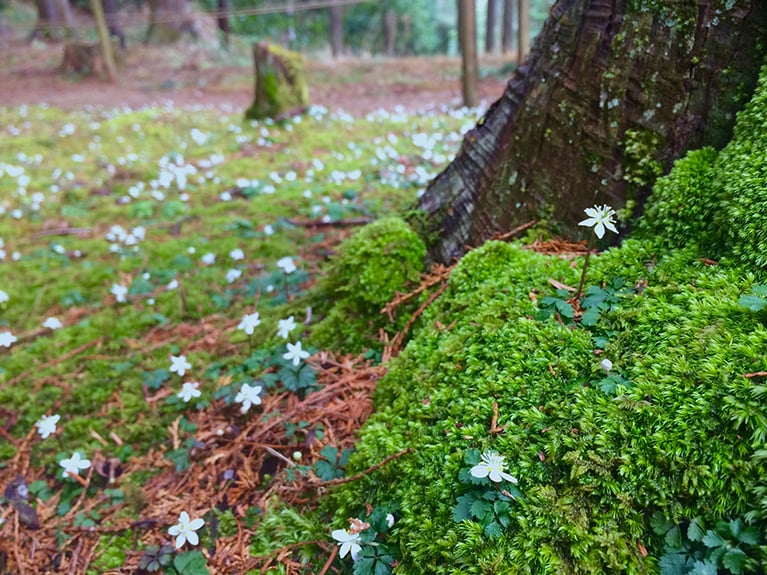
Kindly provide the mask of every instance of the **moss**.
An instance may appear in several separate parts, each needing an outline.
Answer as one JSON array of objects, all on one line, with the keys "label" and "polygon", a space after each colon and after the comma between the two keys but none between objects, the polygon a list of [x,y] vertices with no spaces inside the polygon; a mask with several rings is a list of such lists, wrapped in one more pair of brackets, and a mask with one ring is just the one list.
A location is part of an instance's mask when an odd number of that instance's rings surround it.
[{"label": "moss", "polygon": [[[493,241],[466,256],[455,270],[444,295],[427,311],[426,326],[456,324],[448,330],[425,326],[391,367],[376,393],[377,410],[364,427],[347,472],[358,472],[409,446],[416,452],[393,462],[360,481],[340,488],[323,505],[341,527],[347,517],[364,513],[365,504],[400,506],[395,538],[401,550],[400,572],[459,573],[642,573],[655,571],[664,546],[649,529],[648,518],[656,511],[676,521],[699,515],[711,521],[744,513],[752,506],[750,491],[763,475],[765,466],[750,459],[755,450],[748,438],[765,431],[766,406],[753,403],[748,382],[740,374],[759,368],[767,340],[767,328],[736,303],[754,280],[738,269],[727,270],[689,264],[696,259],[692,252],[676,251],[658,256],[652,244],[635,241],[594,259],[594,278],[607,274],[648,280],[649,287],[601,319],[599,327],[612,335],[604,353],[633,385],[610,397],[598,388],[599,363],[589,331],[530,319],[536,309],[529,296],[533,290],[547,291],[548,277],[570,282],[577,273],[566,263]],[[514,504],[514,519],[501,538],[490,540],[472,523],[455,524],[451,509],[464,488],[457,478],[465,451],[471,448],[492,448],[505,455],[524,495]],[[489,434],[494,401],[504,433]],[[749,418],[737,417],[738,405],[748,405]],[[644,558],[636,541],[651,550]]]},{"label": "moss", "polygon": [[276,45],[257,44],[253,50],[256,69],[256,75],[255,100],[245,114],[246,118],[253,119],[274,118],[279,115],[294,109],[304,107],[309,104],[309,96],[305,78],[303,60],[301,55]]},{"label": "moss", "polygon": [[334,302],[326,311],[326,317],[313,329],[312,342],[322,347],[355,351],[375,344],[379,328],[392,334],[402,327],[403,320],[390,324],[381,310],[395,295],[418,283],[425,255],[425,245],[404,221],[395,217],[387,217],[367,225],[339,246],[337,255],[331,260],[325,277],[320,280],[315,298],[320,303],[330,301]]}]

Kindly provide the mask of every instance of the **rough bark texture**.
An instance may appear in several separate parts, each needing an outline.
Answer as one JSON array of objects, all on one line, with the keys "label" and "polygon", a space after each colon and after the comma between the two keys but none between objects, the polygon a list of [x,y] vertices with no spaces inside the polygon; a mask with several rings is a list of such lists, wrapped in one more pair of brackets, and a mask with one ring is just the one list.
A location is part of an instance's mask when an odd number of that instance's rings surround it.
[{"label": "rough bark texture", "polygon": [[767,3],[762,0],[727,2],[723,0],[560,0],[554,7],[525,64],[515,72],[501,98],[495,102],[473,130],[469,131],[455,160],[431,184],[417,205],[424,213],[425,233],[430,240],[430,254],[435,261],[448,262],[464,253],[467,246],[477,246],[497,232],[502,232],[533,219],[543,220],[556,233],[579,236],[584,207],[606,203],[616,208],[639,209],[655,179],[688,149],[705,145],[722,146],[728,139],[737,109],[746,101],[754,87],[765,44]]},{"label": "rough bark texture", "polygon": [[299,54],[274,45],[260,43],[254,45],[253,51],[255,70],[255,96],[253,104],[246,112],[246,117],[250,119],[260,119],[268,117],[277,119],[281,116],[305,110],[309,103],[308,89],[305,81],[303,59]]}]

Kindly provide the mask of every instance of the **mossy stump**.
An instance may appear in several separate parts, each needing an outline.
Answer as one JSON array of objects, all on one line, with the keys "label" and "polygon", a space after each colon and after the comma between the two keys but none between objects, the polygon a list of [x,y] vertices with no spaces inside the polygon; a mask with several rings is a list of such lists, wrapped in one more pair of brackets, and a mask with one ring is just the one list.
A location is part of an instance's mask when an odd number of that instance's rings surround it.
[{"label": "mossy stump", "polygon": [[[83,43],[72,42],[65,44],[62,64],[60,69],[64,73],[74,73],[86,76],[107,76],[107,70],[99,43]],[[119,46],[113,40],[113,53],[115,56],[116,64],[120,67],[121,61]]]},{"label": "mossy stump", "polygon": [[247,119],[262,119],[267,117],[275,119],[303,111],[309,104],[309,97],[304,72],[303,58],[299,54],[274,45],[263,43],[253,45],[253,53],[255,69],[255,95],[253,103],[247,110],[245,114]]}]

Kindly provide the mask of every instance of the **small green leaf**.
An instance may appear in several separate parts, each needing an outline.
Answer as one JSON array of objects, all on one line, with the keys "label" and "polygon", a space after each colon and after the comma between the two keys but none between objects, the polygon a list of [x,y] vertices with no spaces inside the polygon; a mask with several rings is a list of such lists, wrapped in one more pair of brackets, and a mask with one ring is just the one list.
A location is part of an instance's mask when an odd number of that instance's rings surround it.
[{"label": "small green leaf", "polygon": [[492,512],[492,505],[488,502],[481,500],[475,500],[471,505],[470,511],[473,516],[479,520],[483,519]]},{"label": "small green leaf", "polygon": [[189,552],[181,553],[176,556],[173,562],[173,565],[177,572],[186,575],[210,575],[206,565],[206,560],[200,551],[191,551]]},{"label": "small green leaf", "polygon": [[757,545],[759,542],[759,532],[754,526],[750,526],[743,529],[741,529],[737,536],[739,541],[748,545]]},{"label": "small green leaf", "polygon": [[664,534],[675,525],[663,515],[660,511],[656,511],[653,515],[650,520],[650,525],[654,532],[658,535],[666,535]]},{"label": "small green leaf", "polygon": [[726,541],[718,534],[712,530],[708,530],[705,535],[702,539],[703,544],[707,547],[712,548],[718,547],[726,545]]},{"label": "small green leaf", "polygon": [[741,306],[748,307],[751,311],[758,312],[767,307],[767,299],[762,298],[757,296],[750,295],[746,295],[741,297],[738,302]]},{"label": "small green leaf", "polygon": [[484,527],[483,531],[486,536],[491,539],[495,539],[501,536],[503,532],[501,525],[497,521],[492,521]]},{"label": "small green leaf", "polygon": [[457,502],[453,509],[453,520],[458,523],[462,521],[471,519],[471,505],[475,499],[470,493],[462,496],[458,497]]},{"label": "small green leaf", "polygon": [[739,548],[734,548],[727,551],[723,558],[722,564],[735,575],[739,575],[743,572],[743,568],[748,558],[745,552]]},{"label": "small green leaf", "polygon": [[687,533],[687,537],[692,541],[697,542],[702,540],[705,534],[703,529],[696,518],[691,521]]},{"label": "small green leaf", "polygon": [[660,575],[685,575],[688,571],[688,569],[685,555],[682,553],[677,553],[671,552],[667,551],[661,558],[659,562]]},{"label": "small green leaf", "polygon": [[692,570],[690,571],[690,575],[718,575],[718,570],[716,565],[710,561],[706,560],[707,561],[696,561],[694,565]]},{"label": "small green leaf", "polygon": [[674,549],[680,549],[682,546],[682,539],[681,532],[678,526],[675,526],[667,532],[665,538],[665,544]]},{"label": "small green leaf", "polygon": [[593,326],[597,324],[599,319],[600,311],[597,307],[587,309],[582,315],[581,318],[581,325],[589,327]]}]

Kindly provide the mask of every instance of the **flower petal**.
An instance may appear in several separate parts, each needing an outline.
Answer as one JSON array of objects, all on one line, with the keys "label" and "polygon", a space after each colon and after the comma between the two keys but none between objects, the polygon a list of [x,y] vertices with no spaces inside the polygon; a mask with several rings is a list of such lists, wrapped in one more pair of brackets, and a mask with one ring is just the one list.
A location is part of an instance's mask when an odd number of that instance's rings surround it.
[{"label": "flower petal", "polygon": [[478,464],[471,468],[470,473],[473,477],[480,478],[487,477],[490,472],[488,465],[483,462]]}]

